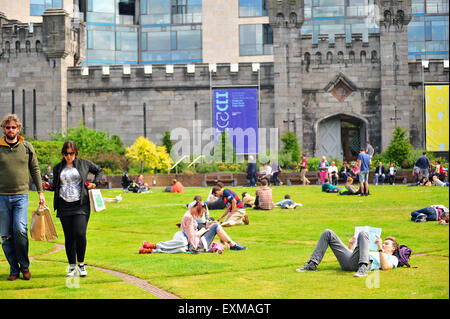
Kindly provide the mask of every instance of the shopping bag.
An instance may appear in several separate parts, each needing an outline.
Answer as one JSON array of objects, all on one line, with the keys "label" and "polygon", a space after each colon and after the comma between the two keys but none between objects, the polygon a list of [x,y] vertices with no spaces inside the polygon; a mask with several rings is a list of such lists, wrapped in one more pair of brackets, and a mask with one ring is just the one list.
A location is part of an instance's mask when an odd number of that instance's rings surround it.
[{"label": "shopping bag", "polygon": [[91,207],[95,212],[99,212],[102,211],[106,209],[105,204],[102,197],[101,192],[99,189],[90,189],[89,191],[89,195]]},{"label": "shopping bag", "polygon": [[46,206],[43,207],[39,210],[42,211],[44,216],[45,224],[45,236],[48,242],[50,240],[55,240],[58,238],[57,234],[52,218],[50,209]]},{"label": "shopping bag", "polygon": [[38,208],[37,210],[32,213],[32,217],[30,229],[31,238],[36,241],[44,241],[45,239],[45,217],[43,211]]}]

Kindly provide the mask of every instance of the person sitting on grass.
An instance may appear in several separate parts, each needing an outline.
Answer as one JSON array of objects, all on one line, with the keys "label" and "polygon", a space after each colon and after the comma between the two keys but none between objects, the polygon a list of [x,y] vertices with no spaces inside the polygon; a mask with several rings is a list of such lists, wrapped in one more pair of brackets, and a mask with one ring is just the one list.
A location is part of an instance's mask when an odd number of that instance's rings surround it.
[{"label": "person sitting on grass", "polygon": [[255,205],[255,200],[256,198],[252,196],[248,193],[247,192],[243,192],[242,195],[242,201],[244,202],[244,206],[247,207],[254,207]]},{"label": "person sitting on grass", "polygon": [[338,236],[331,229],[326,229],[322,234],[308,262],[302,267],[295,270],[298,272],[313,271],[317,271],[317,267],[322,260],[329,245],[338,261],[342,270],[347,271],[356,271],[353,277],[362,277],[367,276],[369,271],[378,269],[385,270],[396,268],[398,264],[398,258],[392,254],[399,248],[398,243],[394,237],[385,237],[384,243],[378,235],[375,241],[378,245],[378,252],[369,252],[369,236],[367,231],[361,231],[358,235],[357,241],[358,245],[354,248],[355,236],[350,239],[348,247],[346,247]]},{"label": "person sitting on grass", "polygon": [[[206,227],[207,223],[208,223],[214,220],[211,217],[210,219],[209,211],[207,205],[204,213],[198,218],[196,220],[199,229]],[[202,200],[201,197],[202,196],[196,195],[191,203],[187,204],[187,206],[188,210],[195,206],[197,202]],[[180,224],[179,224],[180,226],[182,225]]]},{"label": "person sitting on grass", "polygon": [[353,179],[352,177],[348,177],[345,186],[345,191],[344,189],[338,193],[341,195],[357,195],[361,193],[360,190],[360,188],[356,189],[352,184],[353,184]]},{"label": "person sitting on grass", "polygon": [[322,192],[332,193],[336,193],[340,191],[340,188],[330,183],[329,182],[328,178],[325,178],[322,187]]},{"label": "person sitting on grass", "polygon": [[212,190],[212,195],[223,199],[223,201],[227,207],[225,211],[217,220],[218,223],[222,218],[227,216],[221,226],[229,226],[238,225],[244,223],[247,225],[249,224],[249,220],[245,210],[244,203],[240,199],[236,193],[231,189],[223,189],[219,186],[214,186]]},{"label": "person sitting on grass", "polygon": [[175,179],[173,179],[172,182],[172,187],[171,192],[174,193],[184,193],[184,187],[181,183],[181,182]]},{"label": "person sitting on grass", "polygon": [[181,221],[181,231],[184,239],[180,236],[174,240],[167,242],[160,242],[156,244],[145,241],[143,243],[143,247],[138,251],[141,253],[159,253],[163,252],[167,253],[182,252],[188,250],[192,253],[196,253],[206,251],[210,248],[216,235],[218,236],[221,241],[226,243],[230,246],[230,250],[246,250],[247,248],[232,240],[219,223],[214,223],[208,224],[206,228],[199,229],[196,220],[204,214],[206,210],[206,204],[200,200],[196,200],[196,203],[186,212]]},{"label": "person sitting on grass", "polygon": [[261,187],[256,190],[256,195],[255,204],[254,208],[257,209],[267,210],[271,210],[274,206],[272,198],[272,189],[268,187],[268,183],[267,179],[262,179],[261,182]]},{"label": "person sitting on grass", "polygon": [[417,222],[438,221],[444,221],[441,223],[445,224],[448,224],[449,219],[448,214],[449,214],[449,210],[446,206],[442,205],[432,205],[428,207],[427,207],[411,212],[411,221]]},{"label": "person sitting on grass", "polygon": [[289,194],[286,194],[283,200],[275,204],[275,206],[281,206],[282,209],[294,209],[298,207],[302,207],[303,205],[299,203],[294,202],[291,198]]}]

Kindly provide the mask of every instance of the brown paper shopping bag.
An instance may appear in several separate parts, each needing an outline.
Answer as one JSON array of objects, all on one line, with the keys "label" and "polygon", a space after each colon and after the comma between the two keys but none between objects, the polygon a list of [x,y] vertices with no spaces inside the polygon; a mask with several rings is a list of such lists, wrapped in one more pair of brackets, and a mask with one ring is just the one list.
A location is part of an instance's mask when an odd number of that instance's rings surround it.
[{"label": "brown paper shopping bag", "polygon": [[37,210],[32,213],[32,217],[30,229],[31,238],[36,241],[44,241],[45,239],[45,221],[44,212],[38,208]]},{"label": "brown paper shopping bag", "polygon": [[47,240],[47,241],[52,240],[54,240],[58,238],[57,234],[52,218],[50,209],[46,206],[44,206],[41,211],[43,212],[45,219],[45,236]]}]

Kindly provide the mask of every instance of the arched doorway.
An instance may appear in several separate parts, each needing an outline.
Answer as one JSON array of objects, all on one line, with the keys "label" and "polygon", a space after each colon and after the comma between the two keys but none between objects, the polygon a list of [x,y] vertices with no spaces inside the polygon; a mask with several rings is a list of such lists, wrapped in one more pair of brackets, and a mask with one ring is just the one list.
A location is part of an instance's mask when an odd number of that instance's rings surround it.
[{"label": "arched doorway", "polygon": [[322,118],[315,123],[316,140],[314,153],[316,157],[326,156],[327,159],[336,158],[342,161],[353,161],[357,159],[359,152],[361,146],[365,147],[365,142],[368,138],[368,121],[359,115],[346,113],[337,113]]}]

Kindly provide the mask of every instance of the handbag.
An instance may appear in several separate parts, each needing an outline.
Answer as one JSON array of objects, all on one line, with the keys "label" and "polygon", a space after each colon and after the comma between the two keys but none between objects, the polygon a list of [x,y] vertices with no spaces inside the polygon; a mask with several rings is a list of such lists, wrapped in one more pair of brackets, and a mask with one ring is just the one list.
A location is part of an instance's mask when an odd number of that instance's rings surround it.
[{"label": "handbag", "polygon": [[[51,212],[47,205],[42,208],[42,209],[44,217],[45,231],[45,236],[47,241],[54,240],[58,238],[55,226],[52,219]],[[39,210],[41,210],[40,207]]]},{"label": "handbag", "polygon": [[32,217],[31,221],[30,232],[31,238],[36,241],[44,241],[45,239],[45,219],[44,212],[38,206],[38,209],[32,213]]}]

